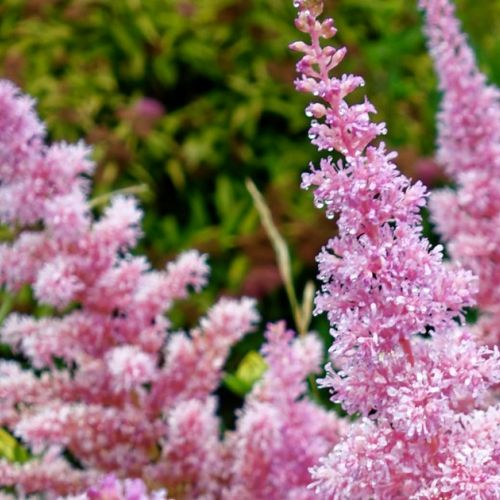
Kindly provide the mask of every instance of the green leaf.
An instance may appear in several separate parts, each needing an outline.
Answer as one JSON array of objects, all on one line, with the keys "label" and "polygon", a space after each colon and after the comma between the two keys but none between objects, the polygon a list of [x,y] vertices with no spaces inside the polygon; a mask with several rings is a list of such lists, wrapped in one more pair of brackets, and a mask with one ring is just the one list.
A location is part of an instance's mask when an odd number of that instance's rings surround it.
[{"label": "green leaf", "polygon": [[226,176],[220,176],[216,179],[215,198],[215,202],[218,213],[222,219],[226,213],[231,213],[234,209],[235,202],[233,192],[233,188],[230,179]]},{"label": "green leaf", "polygon": [[250,351],[245,356],[240,363],[234,374],[226,374],[223,381],[227,388],[236,394],[243,397],[246,394],[251,391],[253,386],[263,375],[267,369],[267,365],[261,355],[255,351]]},{"label": "green leaf", "polygon": [[0,456],[11,462],[26,462],[29,458],[29,454],[28,450],[21,445],[11,434],[4,429],[0,427]]}]

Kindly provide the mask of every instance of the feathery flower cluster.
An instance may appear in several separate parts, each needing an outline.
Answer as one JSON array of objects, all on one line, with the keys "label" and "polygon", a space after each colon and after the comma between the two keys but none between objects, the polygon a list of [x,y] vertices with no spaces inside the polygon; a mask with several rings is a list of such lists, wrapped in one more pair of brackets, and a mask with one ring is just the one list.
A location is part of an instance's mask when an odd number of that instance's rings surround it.
[{"label": "feathery flower cluster", "polygon": [[310,36],[310,43],[296,42],[290,47],[304,54],[298,65],[297,89],[315,96],[305,113],[311,118],[310,139],[319,149],[343,154],[344,160],[327,157],[303,176],[303,186],[314,190],[315,205],[325,208],[328,219],[337,218],[338,236],[329,241],[318,257],[322,288],[316,299],[316,313],[326,312],[334,339],[323,384],[348,413],[363,416],[350,426],[306,397],[308,375],[319,370],[323,346],[312,333],[297,338],[280,323],[268,326],[262,353],[268,369],[246,398],[234,430],[221,437],[215,394],[230,347],[255,325],[257,314],[252,299],[220,299],[190,332],[174,332],[166,316],[175,301],[205,286],[208,270],[204,256],[190,250],[160,271],[151,270],[146,259],[131,253],[140,235],[141,212],[132,198],[116,196],[98,219],[88,198],[93,165],[85,145],[45,144],[45,129],[34,113],[33,102],[11,84],[0,80],[0,222],[10,228],[12,241],[0,245],[0,284],[12,293],[29,285],[38,301],[54,308],[51,318],[11,314],[0,329],[1,337],[27,362],[0,361],[0,422],[29,446],[32,458],[23,464],[0,460],[0,486],[13,487],[19,496],[32,494],[77,499],[166,499],[167,495],[178,499],[309,500],[316,498],[497,498],[500,491],[500,407],[489,390],[500,382],[499,348],[480,344],[463,324],[463,307],[474,305],[476,293],[485,316],[481,323],[490,345],[497,341],[498,287],[494,287],[498,274],[498,183],[492,179],[499,166],[498,92],[485,84],[447,0],[421,0],[428,22],[428,34],[445,95],[440,121],[440,158],[457,181],[458,193],[445,192],[434,199],[435,217],[451,247],[454,264],[444,263],[441,246],[432,248],[422,235],[420,212],[427,195],[422,183],[413,184],[396,169],[395,154],[373,141],[387,130],[369,119],[375,108],[366,98],[362,104],[349,104],[349,95],[365,83],[356,75],[331,76],[347,52],[323,44],[337,32],[331,19],[319,20],[323,7],[321,0],[296,0],[298,29]]},{"label": "feathery flower cluster", "polygon": [[443,97],[438,123],[438,158],[457,185],[457,190],[446,189],[433,194],[430,205],[434,220],[440,233],[447,242],[451,256],[479,276],[479,291],[477,302],[482,314],[477,328],[483,341],[491,345],[500,345],[500,230],[500,90],[487,84],[485,76],[478,70],[474,55],[468,44],[455,15],[454,5],[448,0],[420,0],[420,6],[426,14],[426,30],[430,51],[434,61]]},{"label": "feathery flower cluster", "polygon": [[[33,111],[33,103],[8,82],[0,82],[0,217],[12,229],[13,241],[0,247],[0,279],[12,293],[24,285],[32,285],[37,300],[55,307],[59,314],[41,319],[12,313],[2,326],[2,339],[23,355],[37,371],[22,369],[16,362],[0,362],[0,420],[42,457],[16,466],[3,461],[0,466],[0,484],[16,486],[18,493],[76,494],[96,481],[99,476],[112,471],[118,477],[143,478],[150,485],[160,484],[174,493],[180,488],[193,498],[212,488],[213,471],[221,466],[219,427],[212,393],[220,382],[223,364],[231,345],[252,329],[257,317],[252,299],[221,299],[191,333],[171,332],[165,314],[175,300],[187,297],[190,288],[198,290],[206,283],[208,269],[204,256],[194,251],[184,253],[162,271],[151,271],[146,259],[129,254],[138,237],[141,214],[132,198],[116,196],[99,220],[94,220],[87,197],[89,183],[83,175],[91,173],[93,166],[83,145],[44,145],[44,130]],[[69,453],[82,467],[73,469],[63,457]]]},{"label": "feathery flower cluster", "polygon": [[[351,106],[346,98],[364,82],[359,76],[347,75],[337,78],[330,74],[346,54],[346,50],[322,45],[322,40],[332,38],[336,32],[332,19],[318,20],[324,6],[317,0],[295,0],[298,9],[297,28],[310,36],[311,43],[295,42],[290,48],[305,54],[296,66],[300,76],[296,81],[297,90],[313,94],[315,100],[305,111],[312,119],[309,136],[319,150],[336,151],[345,156],[345,160],[324,159],[303,176],[303,187],[314,189],[315,205],[325,207],[327,218],[338,217],[338,236],[330,240],[318,257],[322,289],[316,300],[316,313],[326,312],[331,323],[334,342],[330,350],[331,363],[322,382],[349,414],[360,413],[364,418],[352,426],[347,435],[313,471],[314,487],[321,496],[331,498],[435,498],[434,493],[452,498],[494,498],[500,487],[499,463],[500,443],[498,408],[486,410],[490,387],[499,381],[499,352],[486,347],[478,348],[471,335],[457,325],[463,307],[473,305],[477,282],[471,273],[457,266],[443,263],[442,247],[431,248],[421,234],[420,208],[425,204],[425,188],[419,183],[413,184],[397,170],[393,162],[396,155],[387,151],[383,142],[376,146],[371,142],[385,131],[385,125],[371,122],[369,115],[376,111],[369,100]],[[478,421],[490,431],[480,436]]]},{"label": "feathery flower cluster", "polygon": [[33,371],[13,361],[0,361],[0,422],[27,443],[34,457],[22,465],[0,460],[0,486],[14,487],[19,495],[44,494],[49,498],[67,494],[79,499],[159,499],[168,494],[178,499],[287,498],[292,500],[313,498],[308,471],[337,441],[343,427],[336,417],[305,398],[307,374],[318,371],[322,356],[321,343],[312,334],[295,341],[282,325],[270,326],[263,352],[269,371],[248,398],[235,431],[221,439],[215,390],[220,383],[223,365],[231,346],[253,327],[257,319],[253,299],[220,299],[191,332],[173,332],[165,315],[176,300],[187,297],[190,289],[200,290],[206,282],[208,269],[204,256],[192,251],[183,254],[163,271],[152,271],[144,258],[130,253],[138,238],[141,214],[132,198],[116,197],[97,221],[87,198],[89,184],[85,177],[93,168],[85,146],[45,145],[43,128],[33,111],[33,102],[8,82],[0,81],[0,211],[2,222],[11,228],[13,240],[0,246],[0,283],[12,292],[30,284],[38,301],[53,306],[54,316],[38,318],[14,313],[8,316],[1,330],[2,340],[24,357]]},{"label": "feathery flower cluster", "polygon": [[112,475],[108,475],[101,480],[97,485],[89,488],[84,494],[66,497],[69,500],[167,500],[165,492],[162,490],[154,492],[150,495],[147,490],[147,488],[143,481],[139,479],[128,479],[121,481]]},{"label": "feathery flower cluster", "polygon": [[312,500],[317,497],[308,487],[310,480],[309,469],[337,443],[346,426],[334,413],[325,411],[304,396],[307,389],[305,379],[309,373],[316,372],[322,360],[323,351],[321,342],[312,333],[294,340],[292,332],[285,329],[284,323],[270,325],[266,335],[267,343],[263,346],[262,354],[268,366],[267,372],[246,399],[245,405],[239,417],[236,430],[227,439],[230,455],[231,470],[230,487],[223,498],[249,500],[260,498],[282,500]]}]

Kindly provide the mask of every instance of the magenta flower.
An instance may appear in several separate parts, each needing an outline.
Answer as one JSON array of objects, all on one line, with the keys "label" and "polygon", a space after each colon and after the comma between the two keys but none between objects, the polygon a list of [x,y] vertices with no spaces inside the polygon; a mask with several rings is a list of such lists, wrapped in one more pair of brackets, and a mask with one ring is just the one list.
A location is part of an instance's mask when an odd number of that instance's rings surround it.
[{"label": "magenta flower", "polygon": [[[130,254],[140,235],[141,212],[133,198],[116,196],[98,219],[93,217],[87,197],[88,184],[80,175],[93,169],[89,159],[75,161],[76,151],[68,146],[68,166],[62,145],[44,146],[43,129],[34,115],[32,104],[9,83],[0,83],[1,126],[10,133],[0,136],[4,169],[0,171],[0,199],[10,197],[12,189],[24,190],[26,207],[8,203],[0,211],[4,222],[16,230],[13,241],[0,246],[0,281],[11,293],[28,284],[38,300],[57,309],[55,316],[40,318],[15,313],[8,315],[1,329],[2,340],[27,359],[37,373],[12,361],[0,361],[0,423],[21,439],[36,457],[21,465],[0,461],[0,485],[13,486],[17,494],[41,494],[49,498],[76,494],[78,499],[136,499],[161,498],[152,492],[163,489],[178,499],[264,498],[311,499],[309,470],[337,441],[344,426],[337,418],[306,398],[308,373],[317,372],[322,358],[321,344],[312,334],[296,340],[283,324],[270,327],[263,354],[270,368],[246,400],[236,430],[221,437],[215,392],[220,383],[229,349],[253,327],[258,318],[253,299],[220,299],[190,332],[173,331],[166,315],[176,300],[188,297],[191,289],[198,291],[206,284],[208,272],[206,257],[193,250],[183,253],[161,271],[152,271],[146,258]],[[40,182],[25,168],[43,164],[51,159]],[[81,467],[75,468],[65,457],[68,453]],[[59,175],[67,176],[59,187]],[[88,151],[79,145],[82,156]]]},{"label": "magenta flower", "polygon": [[471,50],[456,18],[453,4],[448,0],[423,0],[419,3],[426,15],[426,30],[430,51],[434,61],[443,98],[438,118],[438,149],[437,158],[457,185],[457,190],[446,189],[433,194],[430,207],[439,231],[446,241],[452,258],[474,272],[479,278],[479,291],[477,302],[482,314],[477,328],[484,342],[494,346],[500,344],[500,288],[498,284],[500,280],[500,182],[500,91],[495,87],[487,84],[486,79],[478,68]]},{"label": "magenta flower", "polygon": [[157,491],[150,495],[147,490],[146,486],[140,479],[128,479],[120,482],[114,475],[108,475],[99,482],[98,485],[89,488],[86,493],[73,498],[73,500],[166,500],[166,493],[163,491]]},{"label": "magenta flower", "polygon": [[226,439],[229,473],[229,487],[222,497],[228,500],[237,498],[248,500],[258,498],[292,500],[311,500],[317,496],[307,487],[310,482],[309,469],[337,442],[346,425],[332,412],[328,412],[303,396],[308,388],[305,381],[308,374],[318,371],[323,354],[320,341],[312,334],[297,338],[281,323],[269,325],[262,353],[268,366],[267,371],[248,396],[238,420],[236,431]]},{"label": "magenta flower", "polygon": [[[475,442],[475,470],[483,478],[484,492],[498,491],[500,477],[496,458],[500,450],[498,425],[481,445],[475,438],[475,422],[486,417],[485,408],[489,402],[489,388],[499,381],[499,352],[477,347],[470,335],[458,327],[455,318],[461,318],[463,307],[473,305],[478,282],[469,271],[443,262],[441,246],[432,249],[421,233],[420,209],[425,203],[426,190],[420,182],[413,184],[395,169],[395,153],[387,152],[384,143],[371,144],[376,137],[386,132],[384,125],[371,123],[370,116],[376,110],[367,99],[361,104],[349,104],[346,97],[364,83],[360,77],[347,75],[337,78],[331,74],[346,54],[346,50],[323,45],[321,41],[335,36],[333,20],[318,20],[323,7],[320,1],[299,0],[294,3],[298,7],[297,28],[310,36],[310,43],[296,42],[290,47],[305,54],[296,66],[300,75],[295,84],[299,91],[311,93],[315,100],[305,111],[312,119],[309,136],[319,150],[336,151],[344,155],[345,160],[324,159],[303,176],[303,186],[314,190],[315,205],[325,209],[328,218],[337,217],[338,236],[329,241],[318,257],[319,273],[323,286],[316,300],[316,313],[327,312],[334,341],[330,351],[331,363],[321,384],[331,389],[333,401],[341,402],[346,412],[365,416],[312,471],[315,490],[324,498],[409,498],[430,487],[451,498],[463,493],[467,479],[453,483],[444,478],[462,466],[460,443]],[[498,411],[487,415],[498,423]],[[423,339],[421,334],[430,334],[432,340]]]},{"label": "magenta flower", "polygon": [[[145,258],[130,255],[140,235],[141,213],[134,198],[115,196],[98,220],[93,217],[88,200],[89,183],[84,176],[94,169],[86,147],[44,143],[44,129],[36,117],[31,100],[21,95],[12,84],[0,81],[0,220],[15,230],[13,241],[0,246],[0,283],[14,293],[22,286],[31,285],[38,300],[59,309],[57,316],[38,319],[26,315],[10,314],[1,328],[2,340],[24,355],[41,373],[40,377],[12,362],[0,362],[0,422],[22,439],[38,457],[21,465],[0,461],[0,485],[15,486],[18,494],[68,495],[80,493],[110,471],[118,478],[132,478],[122,483],[110,479],[103,482],[99,494],[90,490],[88,498],[148,498],[145,486],[159,483],[186,498],[196,498],[214,491],[223,457],[216,406],[212,394],[221,381],[223,364],[232,345],[253,328],[257,318],[253,299],[221,299],[191,332],[172,332],[165,314],[176,300],[186,298],[191,290],[199,291],[207,282],[208,268],[205,257],[194,251],[186,252],[162,271],[151,271]],[[84,469],[75,469],[62,455],[66,449]]]},{"label": "magenta flower", "polygon": [[370,121],[375,109],[369,101],[351,105],[350,94],[364,83],[355,75],[332,76],[347,51],[323,44],[337,32],[331,19],[319,20],[324,5],[318,0],[296,0],[298,29],[310,36],[310,43],[296,42],[291,48],[302,53],[296,89],[313,94],[305,113],[311,120],[310,137],[318,149],[343,155],[342,161],[329,156],[303,175],[303,187],[313,188],[315,204],[338,223],[338,235],[327,243],[318,256],[321,289],[316,298],[316,313],[326,312],[334,339],[322,384],[348,414],[362,417],[350,425],[308,398],[307,376],[318,371],[323,355],[321,343],[312,332],[298,338],[281,323],[269,325],[261,352],[268,369],[248,394],[234,428],[221,436],[216,394],[230,348],[253,328],[258,318],[253,299],[220,299],[190,331],[174,331],[166,315],[176,301],[204,288],[208,273],[206,257],[188,250],[160,271],[151,270],[146,258],[131,253],[139,238],[142,213],[133,197],[115,196],[99,218],[94,216],[88,196],[93,165],[85,145],[45,144],[45,129],[34,113],[33,102],[8,82],[0,81],[0,222],[10,227],[13,240],[0,245],[0,284],[12,293],[30,285],[37,300],[56,309],[52,318],[11,313],[1,327],[1,338],[28,361],[29,369],[14,361],[0,361],[0,424],[21,439],[31,452],[30,461],[15,464],[0,459],[0,486],[13,487],[17,496],[42,495],[47,498],[161,500],[168,494],[180,499],[309,500],[314,498],[363,499],[497,498],[500,487],[500,408],[492,390],[500,384],[500,354],[496,346],[481,345],[464,324],[463,309],[478,302],[484,314],[479,329],[496,340],[498,308],[498,182],[490,182],[498,165],[498,92],[484,83],[447,0],[430,0],[420,3],[427,13],[428,32],[445,96],[440,122],[440,158],[457,181],[458,193],[448,191],[433,200],[434,216],[450,245],[453,263],[443,262],[442,246],[432,247],[422,235],[420,209],[425,205],[426,189],[420,182],[413,184],[397,170],[393,153],[375,139],[386,132],[385,125]]}]

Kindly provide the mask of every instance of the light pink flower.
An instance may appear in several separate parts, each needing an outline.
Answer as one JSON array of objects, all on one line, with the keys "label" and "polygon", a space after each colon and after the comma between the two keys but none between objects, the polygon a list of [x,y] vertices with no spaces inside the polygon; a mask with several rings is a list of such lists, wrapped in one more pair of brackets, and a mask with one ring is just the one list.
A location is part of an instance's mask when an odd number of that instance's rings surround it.
[{"label": "light pink flower", "polygon": [[344,160],[323,159],[318,167],[303,175],[303,187],[314,189],[315,206],[325,209],[328,218],[337,218],[338,236],[329,241],[318,257],[319,275],[323,285],[316,299],[316,313],[327,312],[334,340],[323,386],[330,388],[333,401],[340,402],[348,413],[365,415],[312,471],[314,489],[323,498],[408,498],[434,485],[445,492],[454,469],[458,475],[455,491],[479,491],[472,484],[463,489],[469,479],[461,467],[470,465],[485,485],[485,492],[492,492],[500,471],[491,458],[499,455],[499,427],[480,444],[474,441],[475,450],[470,459],[453,459],[468,431],[465,421],[481,420],[490,401],[488,389],[499,381],[499,354],[497,349],[478,348],[471,336],[457,328],[456,319],[463,320],[461,309],[473,305],[478,283],[469,271],[443,262],[442,247],[432,248],[422,234],[420,208],[425,205],[426,190],[420,182],[413,184],[395,169],[395,153],[387,152],[384,143],[371,144],[376,137],[387,132],[384,125],[372,123],[369,116],[376,110],[366,98],[362,104],[349,104],[348,95],[363,84],[362,78],[350,75],[337,78],[330,73],[341,62],[347,51],[322,44],[322,39],[330,39],[336,32],[331,19],[319,20],[323,6],[321,1],[299,0],[296,24],[299,30],[309,35],[311,43],[297,42],[290,47],[304,54],[298,65],[297,90],[312,93],[314,102],[306,108],[306,115],[312,118],[309,136],[319,150],[336,151],[345,156]]},{"label": "light pink flower", "polygon": [[472,51],[456,17],[453,3],[449,0],[420,0],[420,7],[425,11],[426,29],[430,53],[433,58],[443,97],[438,118],[438,146],[437,159],[456,183],[456,190],[446,189],[433,194],[430,206],[434,221],[445,240],[452,258],[474,272],[479,278],[478,305],[481,311],[481,317],[477,328],[483,341],[491,345],[500,345],[500,286],[500,230],[500,93],[497,87],[488,84],[484,75],[479,71]]},{"label": "light pink flower", "polygon": [[[0,81],[0,220],[15,230],[13,241],[0,246],[0,282],[13,292],[26,285],[32,286],[36,299],[59,309],[58,315],[38,319],[29,315],[9,314],[1,328],[2,340],[29,360],[31,366],[41,371],[40,376],[11,362],[0,364],[0,420],[41,458],[19,466],[0,462],[0,485],[15,486],[17,494],[78,495],[93,499],[108,494],[121,498],[151,498],[143,481],[166,481],[177,492],[192,491],[192,498],[214,494],[220,487],[220,467],[224,460],[215,401],[212,395],[221,381],[223,365],[232,345],[253,328],[258,318],[253,299],[221,299],[192,330],[183,335],[172,333],[165,315],[177,300],[187,298],[192,290],[199,291],[207,283],[208,268],[205,256],[195,251],[187,251],[161,271],[153,271],[144,257],[131,257],[131,252],[141,234],[140,225],[142,214],[132,197],[115,196],[99,218],[95,219],[88,201],[89,182],[81,175],[90,173],[93,167],[84,144],[45,146],[43,128],[33,111],[33,103],[9,83]],[[126,480],[108,479],[86,494],[81,492],[109,471]],[[65,449],[86,470],[78,471],[62,456]]]}]

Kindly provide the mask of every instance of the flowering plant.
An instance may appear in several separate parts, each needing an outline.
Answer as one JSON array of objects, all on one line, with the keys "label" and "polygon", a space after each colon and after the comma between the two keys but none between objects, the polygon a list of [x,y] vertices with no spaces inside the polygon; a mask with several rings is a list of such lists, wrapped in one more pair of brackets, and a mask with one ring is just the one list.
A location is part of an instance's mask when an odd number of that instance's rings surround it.
[{"label": "flowering plant", "polygon": [[184,253],[162,271],[152,271],[144,257],[130,254],[138,238],[141,214],[133,198],[116,195],[97,221],[88,198],[88,179],[93,166],[83,145],[44,144],[44,129],[33,112],[33,102],[9,82],[0,82],[0,165],[0,217],[12,230],[12,241],[0,246],[0,278],[10,292],[30,284],[38,301],[53,307],[54,316],[41,318],[11,313],[2,327],[2,337],[33,369],[26,369],[13,360],[0,362],[0,422],[30,447],[33,458],[23,464],[0,461],[0,485],[14,487],[18,494],[42,493],[52,496],[84,493],[84,498],[144,498],[148,490],[156,491],[154,498],[168,493],[176,498],[254,498],[260,496],[310,498],[308,469],[337,442],[342,426],[337,417],[308,400],[301,400],[306,390],[304,379],[321,365],[321,342],[310,333],[295,341],[282,324],[268,326],[268,343],[261,349],[269,370],[247,398],[236,429],[220,440],[215,390],[220,383],[224,362],[232,345],[253,328],[258,318],[253,299],[220,299],[191,332],[176,332],[164,315],[176,300],[186,298],[191,288],[197,291],[206,283],[208,271],[205,256],[193,251]]},{"label": "flowering plant", "polygon": [[[4,360],[0,367],[1,420],[27,443],[37,458],[21,465],[0,463],[0,481],[5,485],[15,485],[20,492],[75,493],[96,481],[101,473],[111,472],[122,477],[147,477],[149,484],[167,484],[175,492],[196,484],[193,495],[210,489],[216,468],[222,463],[214,401],[211,394],[219,383],[223,364],[231,345],[251,329],[258,317],[251,299],[221,299],[191,332],[165,334],[170,325],[164,316],[175,300],[186,297],[190,288],[198,290],[206,283],[208,269],[204,256],[192,251],[183,254],[163,271],[151,271],[145,258],[129,253],[138,238],[141,214],[132,198],[116,196],[98,221],[94,220],[87,197],[88,181],[83,175],[93,170],[84,145],[43,144],[44,128],[33,113],[33,103],[8,82],[0,83],[1,174],[0,205],[1,220],[13,229],[13,242],[1,245],[0,277],[11,292],[26,284],[32,285],[36,299],[55,308],[54,317],[37,319],[12,313],[2,327],[2,338],[25,357],[36,371],[23,369],[16,363]],[[185,428],[197,429],[195,434],[185,432]]]},{"label": "flowering plant", "polygon": [[[324,5],[318,0],[295,0],[297,28],[310,38],[290,45],[303,55],[297,65],[296,89],[314,96],[305,113],[312,119],[309,135],[314,145],[331,153],[302,177],[303,187],[313,189],[316,206],[337,222],[338,232],[318,255],[321,289],[316,298],[316,313],[326,313],[334,339],[322,384],[348,414],[362,417],[349,425],[308,398],[306,379],[322,362],[322,347],[317,337],[301,328],[298,338],[281,323],[269,324],[261,353],[268,369],[247,395],[234,429],[220,436],[216,391],[230,347],[255,326],[258,317],[253,299],[220,299],[190,332],[176,332],[165,316],[175,301],[204,286],[208,272],[205,256],[188,251],[161,271],[151,270],[146,258],[131,253],[140,235],[141,213],[132,197],[116,195],[99,218],[87,196],[93,166],[85,145],[45,144],[44,127],[34,113],[33,102],[9,82],[0,81],[0,221],[9,227],[11,240],[0,247],[0,282],[11,292],[30,285],[37,300],[52,307],[53,316],[40,318],[12,313],[2,325],[2,337],[19,355],[21,360],[0,362],[0,423],[29,446],[31,456],[24,463],[0,462],[0,485],[14,488],[16,494],[72,495],[76,498],[288,499],[337,498],[496,498],[500,491],[500,411],[495,394],[500,378],[496,317],[498,310],[497,182],[487,182],[499,165],[498,92],[484,83],[447,0],[423,0],[430,44],[445,97],[440,119],[440,159],[457,179],[458,191],[436,195],[432,204],[435,219],[450,244],[453,261],[444,261],[442,246],[432,247],[422,234],[421,208],[426,204],[427,189],[398,172],[394,162],[397,155],[376,139],[387,132],[384,124],[371,122],[375,107],[367,100],[351,105],[351,94],[365,84],[358,75],[333,76],[347,51],[323,44],[337,33],[332,19],[320,20]],[[474,329],[464,322],[464,309],[477,303],[485,315]],[[482,192],[481,204],[474,203],[473,193]]]},{"label": "flowering plant", "polygon": [[[332,70],[342,61],[347,51],[320,43],[333,37],[336,31],[332,19],[318,20],[323,8],[322,1],[298,0],[297,28],[310,36],[310,43],[296,42],[291,48],[304,54],[298,65],[297,89],[315,96],[305,113],[312,118],[309,137],[319,150],[338,151],[345,160],[324,159],[303,176],[303,187],[313,188],[316,206],[325,207],[327,218],[337,217],[338,236],[330,240],[318,257],[322,288],[316,299],[316,312],[327,312],[334,339],[323,384],[348,413],[363,416],[325,459],[312,472],[317,493],[328,498],[437,498],[494,498],[500,491],[499,458],[500,407],[491,404],[490,388],[499,382],[499,350],[480,347],[463,322],[462,308],[473,305],[477,279],[458,262],[444,263],[441,246],[432,248],[422,234],[420,208],[425,205],[426,188],[419,182],[413,184],[395,169],[393,152],[388,152],[383,142],[373,145],[374,138],[386,133],[385,126],[369,120],[376,108],[366,99],[360,104],[349,104],[348,96],[365,83],[358,75],[332,76]],[[455,118],[454,107],[464,107],[453,100],[472,90],[482,90],[482,106],[494,106],[483,119],[488,123],[498,115],[498,95],[490,89],[483,89],[484,81],[473,69],[447,0],[425,1],[432,46],[444,39],[444,47],[435,48],[441,74],[451,67],[450,56],[458,56],[463,85],[455,80],[446,101],[442,120]],[[498,136],[493,132],[465,142],[466,162],[474,162],[477,143],[488,152],[488,167],[498,165]],[[440,141],[446,145],[458,127],[442,126],[449,136]],[[490,193],[486,193],[484,204],[495,203]],[[480,134],[481,130],[474,121],[472,132]],[[457,133],[467,136],[467,128]]]}]

